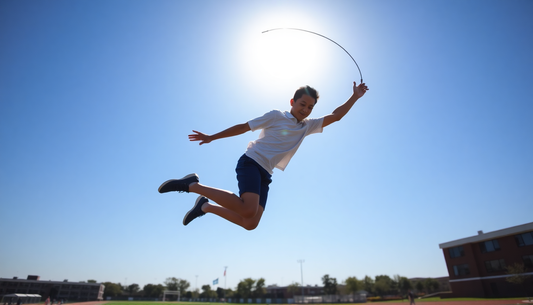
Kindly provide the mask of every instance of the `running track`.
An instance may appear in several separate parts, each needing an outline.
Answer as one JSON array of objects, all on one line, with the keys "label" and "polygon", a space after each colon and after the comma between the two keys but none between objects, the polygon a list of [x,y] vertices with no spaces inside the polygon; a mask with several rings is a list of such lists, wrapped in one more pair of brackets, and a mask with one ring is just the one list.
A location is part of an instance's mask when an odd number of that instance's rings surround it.
[{"label": "running track", "polygon": [[[529,303],[520,300],[495,300],[473,301],[454,301],[426,302],[417,300],[415,304],[422,305],[517,305],[515,304],[524,305]],[[368,302],[365,304],[374,305],[381,305],[379,304],[388,305],[408,305],[409,303],[407,300],[402,302],[396,302],[392,303],[388,302],[384,303],[380,302]],[[68,303],[68,305],[103,305],[109,301],[101,301],[99,302],[90,302],[72,303]],[[177,302],[164,302],[167,303],[177,304]],[[194,302],[190,303],[182,303],[194,305]]]}]

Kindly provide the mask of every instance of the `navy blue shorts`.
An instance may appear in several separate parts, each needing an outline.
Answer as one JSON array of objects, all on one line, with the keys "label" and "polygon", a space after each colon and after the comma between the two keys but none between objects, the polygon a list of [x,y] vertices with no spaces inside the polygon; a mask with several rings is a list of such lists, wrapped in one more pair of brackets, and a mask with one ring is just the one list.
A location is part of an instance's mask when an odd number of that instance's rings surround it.
[{"label": "navy blue shorts", "polygon": [[265,209],[269,189],[269,185],[272,181],[271,176],[268,172],[255,161],[249,157],[243,154],[238,161],[236,169],[240,197],[244,193],[249,192],[257,194],[260,196],[259,200],[259,204]]}]

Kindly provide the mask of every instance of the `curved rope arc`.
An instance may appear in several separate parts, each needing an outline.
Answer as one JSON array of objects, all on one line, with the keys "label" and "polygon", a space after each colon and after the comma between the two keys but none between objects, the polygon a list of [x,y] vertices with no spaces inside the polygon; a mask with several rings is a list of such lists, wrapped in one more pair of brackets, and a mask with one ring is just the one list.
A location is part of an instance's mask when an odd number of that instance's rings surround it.
[{"label": "curved rope arc", "polygon": [[359,72],[361,79],[361,83],[363,83],[363,78],[362,73],[357,63],[350,53],[343,47],[338,43],[324,35],[318,33],[303,29],[295,28],[274,28],[262,32],[262,34],[265,33],[278,30],[293,30],[305,32],[319,36],[328,40],[332,42],[342,49],[346,54],[348,54],[356,66]]}]

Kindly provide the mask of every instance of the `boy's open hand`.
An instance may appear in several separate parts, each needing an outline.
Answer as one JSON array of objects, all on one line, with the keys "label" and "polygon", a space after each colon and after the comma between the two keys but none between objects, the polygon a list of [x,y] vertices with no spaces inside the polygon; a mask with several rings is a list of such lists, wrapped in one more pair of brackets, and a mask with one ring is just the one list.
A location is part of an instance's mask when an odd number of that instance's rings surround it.
[{"label": "boy's open hand", "polygon": [[362,96],[367,92],[365,91],[369,90],[365,83],[362,83],[357,86],[355,80],[354,82],[353,88],[354,96],[355,94],[357,98],[363,97]]},{"label": "boy's open hand", "polygon": [[210,136],[206,134],[193,130],[194,134],[192,134],[188,135],[190,141],[202,141],[198,144],[200,145],[210,143],[212,140]]}]

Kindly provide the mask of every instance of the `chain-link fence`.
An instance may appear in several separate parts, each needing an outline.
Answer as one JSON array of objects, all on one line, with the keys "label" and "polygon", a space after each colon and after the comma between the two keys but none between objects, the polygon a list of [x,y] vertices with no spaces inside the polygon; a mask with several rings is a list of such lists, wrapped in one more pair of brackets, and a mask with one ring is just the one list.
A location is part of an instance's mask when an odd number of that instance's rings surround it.
[{"label": "chain-link fence", "polygon": [[366,294],[357,294],[355,295],[337,295],[315,296],[294,296],[294,303],[300,304],[319,303],[366,303]]}]

